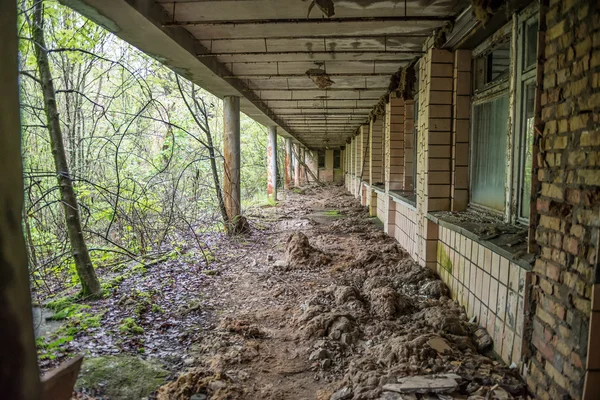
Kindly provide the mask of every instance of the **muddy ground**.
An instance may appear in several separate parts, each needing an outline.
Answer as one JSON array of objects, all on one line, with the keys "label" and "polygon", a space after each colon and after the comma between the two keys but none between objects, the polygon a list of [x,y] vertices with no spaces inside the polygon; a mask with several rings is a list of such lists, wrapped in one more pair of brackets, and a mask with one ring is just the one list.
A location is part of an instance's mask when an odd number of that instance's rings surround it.
[{"label": "muddy ground", "polygon": [[[268,229],[250,236],[248,242],[237,244],[245,249],[246,257],[224,269],[217,284],[222,306],[216,331],[209,331],[188,355],[197,361],[176,380],[160,388],[158,399],[402,399],[417,398],[417,394],[406,394],[407,385],[420,385],[419,398],[446,398],[498,399],[526,396],[525,389],[515,370],[479,352],[477,346],[485,351],[487,336],[475,341],[476,324],[469,323],[462,308],[446,297],[447,289],[432,272],[419,266],[390,238],[385,235],[363,207],[341,187],[307,188],[303,194],[289,193],[279,206],[249,217],[267,225]],[[434,375],[436,379],[400,380],[414,375]]]},{"label": "muddy ground", "polygon": [[[491,338],[468,321],[463,309],[447,297],[447,288],[432,272],[417,265],[395,241],[383,233],[381,227],[343,187],[307,188],[300,192],[288,192],[278,206],[261,208],[248,215],[252,228],[251,235],[216,242],[216,258],[210,274],[200,273],[177,263],[155,266],[151,272],[155,278],[148,281],[146,290],[160,306],[160,312],[148,309],[139,319],[139,325],[146,330],[143,335],[111,335],[100,329],[76,337],[73,350],[86,351],[93,356],[125,353],[134,354],[142,345],[144,353],[137,357],[160,362],[167,372],[165,382],[150,398],[167,399],[328,399],[496,399],[527,398],[526,390],[516,371],[495,360],[489,350]],[[117,314],[127,314],[127,304],[135,293],[126,281],[118,287],[114,296],[103,304],[106,324]],[[105,387],[91,387],[79,384],[78,398],[120,398]],[[84,368],[84,378],[93,371]]]}]

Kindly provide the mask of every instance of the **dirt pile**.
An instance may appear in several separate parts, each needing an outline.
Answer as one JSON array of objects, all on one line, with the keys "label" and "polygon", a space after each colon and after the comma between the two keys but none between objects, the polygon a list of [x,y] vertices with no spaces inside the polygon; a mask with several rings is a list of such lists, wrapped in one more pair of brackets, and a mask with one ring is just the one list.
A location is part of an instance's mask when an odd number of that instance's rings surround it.
[{"label": "dirt pile", "polygon": [[327,256],[321,251],[310,245],[308,238],[303,232],[295,232],[288,237],[285,253],[285,261],[288,269],[303,268],[314,268],[326,264],[329,260]]},{"label": "dirt pile", "polygon": [[[255,255],[260,273],[249,271],[239,279],[243,282],[237,306],[253,317],[224,318],[221,324],[221,337],[205,355],[209,361],[162,388],[160,399],[187,399],[195,393],[211,399],[350,399],[357,400],[378,399],[463,398],[472,400],[526,398],[525,386],[516,371],[480,352],[490,348],[491,338],[474,323],[469,322],[463,308],[447,297],[448,289],[432,271],[415,263],[403,249],[371,222],[366,211],[340,188],[313,188],[310,199],[321,207],[341,208],[333,221],[311,225],[302,232],[279,231],[268,240],[278,246],[280,259],[286,268],[270,268],[271,263]],[[296,210],[295,215],[286,217],[299,221],[314,213],[314,209],[303,207],[308,201],[306,195],[292,197],[286,205]],[[248,299],[256,295],[264,297],[260,312],[248,306]]]}]

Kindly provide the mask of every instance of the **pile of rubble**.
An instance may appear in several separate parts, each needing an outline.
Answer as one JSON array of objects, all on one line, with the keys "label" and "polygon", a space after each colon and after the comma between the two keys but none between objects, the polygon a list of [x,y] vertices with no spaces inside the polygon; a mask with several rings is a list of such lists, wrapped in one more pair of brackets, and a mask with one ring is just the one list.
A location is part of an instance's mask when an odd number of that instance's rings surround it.
[{"label": "pile of rubble", "polygon": [[[299,290],[290,300],[290,317],[279,324],[292,333],[286,341],[295,343],[298,351],[294,356],[303,360],[312,380],[319,382],[316,398],[320,400],[465,399],[473,400],[494,399],[528,399],[526,387],[514,366],[508,368],[491,353],[492,339],[475,321],[469,321],[463,308],[448,297],[448,289],[432,271],[415,263],[406,252],[368,220],[366,212],[352,203],[339,213],[345,216],[329,223],[312,225],[306,233],[296,232],[278,239],[285,244],[280,261],[273,261],[269,273],[290,287],[300,273],[316,274],[329,284],[313,290]],[[259,378],[251,384],[239,379],[235,372],[242,363],[248,371],[253,368],[252,361],[244,361],[254,345],[247,341],[235,353],[225,346],[229,361],[216,367],[214,361],[205,363],[202,371],[193,371],[194,377],[187,376],[161,389],[165,399],[187,399],[193,393],[206,393],[211,400],[217,398],[312,398],[308,396],[263,395],[259,397],[247,388],[260,386]],[[269,341],[268,337],[255,334],[255,325],[249,322],[243,324],[227,322],[226,327],[231,332],[240,331],[245,339]],[[225,388],[212,389],[209,382],[225,382]],[[186,393],[178,398],[174,393]]]}]

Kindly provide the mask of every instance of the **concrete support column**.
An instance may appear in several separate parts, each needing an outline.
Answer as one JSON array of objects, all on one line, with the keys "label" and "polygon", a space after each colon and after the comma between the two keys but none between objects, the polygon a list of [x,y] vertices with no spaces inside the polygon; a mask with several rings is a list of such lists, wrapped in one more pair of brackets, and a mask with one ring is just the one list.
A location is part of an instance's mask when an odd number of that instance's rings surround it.
[{"label": "concrete support column", "polygon": [[404,161],[405,157],[404,125],[405,119],[405,102],[402,98],[398,98],[394,95],[390,95],[389,102],[386,107],[387,120],[386,129],[386,138],[388,150],[386,156],[386,191],[406,190],[403,184],[405,173]]},{"label": "concrete support column", "polygon": [[382,127],[383,120],[382,116],[377,116],[377,120],[371,120],[369,127],[370,131],[368,139],[368,147],[369,167],[366,178],[371,186],[383,183],[381,178],[382,170]]},{"label": "concrete support column", "polygon": [[451,197],[451,207],[452,211],[461,211],[467,209],[468,199],[468,178],[469,144],[469,125],[471,110],[470,96],[471,90],[471,51],[467,50],[457,50],[455,53],[455,58],[453,78],[454,80],[453,102],[452,149],[452,174]]},{"label": "concrete support column", "polygon": [[224,161],[224,181],[223,188],[225,205],[229,219],[233,222],[241,215],[240,173],[240,98],[237,96],[225,96],[223,100],[224,110],[224,135],[223,139]]},{"label": "concrete support column", "polygon": [[404,115],[404,162],[403,189],[409,191],[413,191],[415,186],[414,177],[415,160],[414,135],[414,125],[415,101],[411,99],[405,100]]},{"label": "concrete support column", "polygon": [[300,145],[298,144],[294,144],[294,186],[298,187],[299,185],[300,187],[300,168],[301,166],[299,161],[300,153]]},{"label": "concrete support column", "polygon": [[354,138],[354,144],[355,142],[354,151],[355,156],[354,161],[354,173],[355,177],[354,192],[355,197],[359,198],[360,194],[360,190],[361,184],[360,178],[362,166],[361,159],[362,161],[361,150],[362,150],[361,135],[359,132]]},{"label": "concrete support column", "polygon": [[285,176],[284,185],[285,189],[289,189],[291,184],[292,176],[292,141],[290,137],[286,138],[285,155]]},{"label": "concrete support column", "polygon": [[268,129],[267,160],[267,176],[268,180],[267,185],[267,195],[274,200],[277,200],[277,126],[269,126]]},{"label": "concrete support column", "polygon": [[[437,257],[438,226],[427,218],[427,214],[432,211],[450,211],[452,138],[451,126],[452,122],[452,98],[454,54],[446,50],[438,49],[429,49],[420,62],[419,106],[417,156],[417,249],[419,262],[435,270]],[[448,96],[439,95],[440,92],[449,92]]]}]

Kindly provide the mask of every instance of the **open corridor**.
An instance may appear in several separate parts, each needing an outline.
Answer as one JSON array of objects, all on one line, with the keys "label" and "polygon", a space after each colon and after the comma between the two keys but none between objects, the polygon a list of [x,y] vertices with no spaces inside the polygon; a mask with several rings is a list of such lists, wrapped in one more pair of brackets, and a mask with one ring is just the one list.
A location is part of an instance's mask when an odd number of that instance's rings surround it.
[{"label": "open corridor", "polygon": [[[397,242],[382,232],[382,226],[349,194],[338,186],[313,187],[286,193],[286,199],[277,206],[264,208],[250,216],[252,235],[228,244],[231,261],[222,263],[219,275],[201,288],[214,305],[214,329],[205,329],[182,357],[190,364],[179,378],[159,389],[158,399],[417,399],[413,393],[422,393],[425,398],[454,398],[497,399],[518,398],[526,392],[516,368],[511,369],[501,361],[493,359],[491,340],[475,321],[469,321],[462,307],[448,298],[448,289],[430,269],[419,266]],[[428,374],[427,380],[413,377]]]}]

